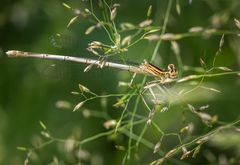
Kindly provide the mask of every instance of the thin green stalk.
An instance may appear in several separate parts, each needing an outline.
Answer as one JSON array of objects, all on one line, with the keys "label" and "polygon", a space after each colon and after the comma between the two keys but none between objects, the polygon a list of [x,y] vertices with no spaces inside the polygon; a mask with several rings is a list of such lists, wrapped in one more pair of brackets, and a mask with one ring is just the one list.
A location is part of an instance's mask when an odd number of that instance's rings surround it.
[{"label": "thin green stalk", "polygon": [[[144,39],[144,37],[149,33],[146,33],[144,34],[136,40],[130,44],[125,47],[125,49],[129,49],[127,48],[131,47]],[[136,35],[138,35],[141,31],[142,30],[138,30],[135,34]],[[133,37],[134,37],[134,36],[133,35]]]},{"label": "thin green stalk", "polygon": [[141,140],[142,140],[145,133],[148,127],[148,124],[145,124],[143,130],[142,130],[140,135],[137,140],[136,145],[136,147],[138,147]]},{"label": "thin green stalk", "polygon": [[90,0],[90,8],[92,13],[94,13],[93,9],[93,5],[92,0]]},{"label": "thin green stalk", "polygon": [[183,95],[185,95],[194,91],[200,87],[204,80],[205,76],[205,73],[202,78],[201,76],[201,79],[199,83],[193,88],[188,91],[184,92]]},{"label": "thin green stalk", "polygon": [[87,98],[84,100],[83,101],[85,102],[99,98],[103,98],[114,97],[127,96],[131,96],[135,94],[109,94],[107,95],[95,95],[91,97]]},{"label": "thin green stalk", "polygon": [[194,75],[187,76],[180,79],[181,80],[176,80],[177,83],[188,81],[198,79],[205,77],[216,77],[226,75],[232,75],[236,74],[236,75],[240,74],[240,71],[231,71],[229,72],[216,73],[210,74]]},{"label": "thin green stalk", "polygon": [[[112,26],[112,29],[110,25],[111,30],[114,29],[115,34],[118,34],[118,32],[116,28],[116,26],[114,20],[110,20],[112,19],[108,17],[110,16],[107,15],[107,11],[106,12],[107,17],[109,23],[110,22],[111,22],[113,27]],[[104,0],[104,2],[107,7],[106,11],[108,8],[108,12],[111,13],[111,9],[107,2]]]},{"label": "thin green stalk", "polygon": [[[162,29],[161,34],[162,35],[165,33],[169,17],[172,5],[173,0],[169,0],[168,5],[166,12],[166,14],[163,25]],[[161,41],[163,40],[159,40],[156,45],[151,59],[151,62],[155,59],[159,48],[161,44]]]},{"label": "thin green stalk", "polygon": [[153,125],[156,130],[157,128],[158,133],[159,131],[162,136],[165,134],[159,127],[155,122],[152,122],[152,126]]},{"label": "thin green stalk", "polygon": [[99,20],[97,16],[93,13],[91,13],[92,15],[102,27],[103,27],[107,34],[109,38],[112,43],[115,43],[113,39],[112,38],[112,37],[108,30],[105,26],[103,22]]},{"label": "thin green stalk", "polygon": [[[138,108],[138,105],[140,100],[140,96],[137,96],[134,106],[133,112],[130,120],[130,135],[134,134],[133,133],[133,122],[136,112]],[[131,156],[131,148],[132,140],[132,136],[129,136],[128,147],[128,152],[127,159],[129,160]],[[143,78],[146,79],[146,76]]]},{"label": "thin green stalk", "polygon": [[[135,102],[133,110],[133,112],[132,116],[130,120],[130,134],[131,136],[133,134],[133,122],[136,112],[138,108],[138,106],[140,99],[140,97],[142,96],[138,95]],[[164,21],[163,28],[161,34],[164,34],[166,29],[167,24],[171,9],[173,0],[169,0],[167,9],[166,14]],[[159,48],[161,44],[161,40],[159,40],[156,45],[151,59],[151,62],[155,59]],[[128,145],[128,154],[127,158],[130,159],[131,153],[132,137],[130,136],[129,138]],[[144,76],[143,81],[142,79],[141,87],[143,87],[146,82],[147,78],[147,76]]]},{"label": "thin green stalk", "polygon": [[178,76],[181,77],[182,75],[183,68],[183,64],[180,54],[178,53],[179,54],[175,54],[177,60],[178,66],[179,70],[178,68],[179,72],[178,70]]},{"label": "thin green stalk", "polygon": [[170,34],[174,37],[172,37],[168,40],[175,40],[173,41],[180,40],[185,38],[194,37],[200,37],[206,35],[210,35],[208,36],[214,35],[216,36],[224,34],[229,35],[235,35],[239,34],[239,31],[233,31],[223,30],[219,30],[215,29],[217,30],[210,33],[205,32],[207,31],[195,32],[179,33],[172,33]]},{"label": "thin green stalk", "polygon": [[54,139],[50,139],[50,140],[43,143],[34,149],[38,150],[43,148],[48,145],[49,145],[55,141]]},{"label": "thin green stalk", "polygon": [[131,132],[126,129],[122,129],[121,132],[128,136],[130,139],[130,137],[135,140],[139,143],[140,142],[146,146],[147,147],[151,149],[154,149],[154,144],[143,138],[139,139],[139,136],[133,133],[129,133]]},{"label": "thin green stalk", "polygon": [[[109,16],[111,12],[111,10],[108,4],[105,0],[103,0],[103,2],[105,5],[103,7],[103,13],[105,20],[105,22],[111,22],[111,24],[108,24],[110,33],[112,37],[113,39],[114,37],[114,41],[116,41],[116,38],[114,34],[114,30],[115,30],[113,26],[112,28],[112,25],[113,21],[111,20]],[[116,42],[114,42],[115,43],[116,45]],[[116,31],[115,32],[116,34]]]},{"label": "thin green stalk", "polygon": [[115,131],[113,132],[117,133],[118,129],[120,126],[124,115],[127,110],[128,105],[133,95],[131,95],[127,100],[126,104],[122,113],[119,120],[118,121],[116,125]]}]

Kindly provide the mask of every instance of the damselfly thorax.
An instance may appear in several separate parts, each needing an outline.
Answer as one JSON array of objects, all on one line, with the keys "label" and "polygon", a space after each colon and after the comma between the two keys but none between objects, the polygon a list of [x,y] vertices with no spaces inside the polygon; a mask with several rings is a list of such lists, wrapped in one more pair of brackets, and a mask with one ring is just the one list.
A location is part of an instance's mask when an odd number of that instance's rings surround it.
[{"label": "damselfly thorax", "polygon": [[144,63],[139,66],[139,67],[142,71],[143,72],[147,74],[157,78],[159,79],[176,78],[177,74],[177,70],[174,65],[175,64],[170,64],[168,65],[168,69],[166,70],[160,68],[150,63],[149,63],[145,60],[144,59]]},{"label": "damselfly thorax", "polygon": [[96,65],[100,68],[107,67],[115,68],[123,70],[126,70],[131,72],[138,73],[146,74],[146,75],[154,77],[161,80],[170,79],[176,78],[177,74],[177,71],[174,65],[175,64],[169,64],[167,69],[165,70],[145,61],[141,64],[140,65],[136,65],[126,64],[108,61],[104,59],[105,60],[99,59],[94,59],[79,57],[66,56],[50,54],[37,53],[20,51],[16,50],[11,50],[6,52],[6,54],[10,57],[24,57],[37,58],[55,60],[66,61],[70,61],[79,63],[83,63],[88,65],[84,71],[88,71],[90,67],[88,66]]}]

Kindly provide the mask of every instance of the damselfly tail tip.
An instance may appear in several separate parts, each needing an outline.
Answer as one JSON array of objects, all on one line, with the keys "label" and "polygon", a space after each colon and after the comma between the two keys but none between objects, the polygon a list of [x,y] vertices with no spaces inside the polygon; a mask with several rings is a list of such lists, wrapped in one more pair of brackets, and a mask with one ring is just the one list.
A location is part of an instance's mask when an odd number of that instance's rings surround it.
[{"label": "damselfly tail tip", "polygon": [[25,53],[21,51],[15,50],[9,50],[7,51],[6,52],[7,56],[10,57],[23,56],[25,55]]},{"label": "damselfly tail tip", "polygon": [[16,50],[8,50],[6,53],[9,57],[14,56],[16,56]]}]

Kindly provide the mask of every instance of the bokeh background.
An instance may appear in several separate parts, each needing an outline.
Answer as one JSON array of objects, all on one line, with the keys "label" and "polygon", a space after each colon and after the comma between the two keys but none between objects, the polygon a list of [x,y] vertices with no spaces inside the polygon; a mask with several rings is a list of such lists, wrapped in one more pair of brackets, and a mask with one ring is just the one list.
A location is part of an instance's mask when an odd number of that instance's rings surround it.
[{"label": "bokeh background", "polygon": [[[69,28],[66,27],[70,19],[74,16],[73,12],[63,7],[62,2],[57,0],[46,1],[36,0],[2,0],[0,4],[0,120],[0,164],[23,164],[27,153],[15,149],[19,146],[31,147],[35,143],[40,143],[45,140],[40,134],[41,128],[38,121],[43,121],[54,136],[63,139],[73,138],[82,139],[107,130],[103,126],[104,120],[97,118],[87,118],[83,116],[82,111],[72,112],[71,110],[59,109],[55,105],[58,100],[68,100],[72,106],[80,101],[79,97],[71,94],[71,91],[77,91],[79,83],[84,84],[92,90],[100,94],[117,93],[121,92],[117,82],[130,80],[131,76],[127,73],[109,69],[93,69],[89,72],[83,73],[84,66],[80,64],[73,64],[65,62],[60,62],[29,59],[10,59],[6,57],[5,52],[12,49],[48,53],[92,57],[86,49],[88,43],[95,40],[109,42],[103,30],[97,30],[87,36],[83,33],[92,24],[84,18],[80,19]],[[181,11],[180,16],[176,10],[176,1],[174,1],[166,31],[170,33],[186,33],[191,27],[198,26],[227,30],[233,32],[239,31],[234,22],[234,18],[240,19],[240,0],[192,0],[194,1],[179,1]],[[230,122],[236,120],[239,115],[240,99],[240,82],[237,76],[230,75],[210,79],[211,83],[223,92],[212,99],[199,98],[193,102],[198,105],[207,104],[211,107],[211,114],[216,114],[221,121]],[[209,65],[218,49],[221,34],[208,37],[189,37],[178,41],[180,48],[180,54],[184,65],[196,67],[200,66],[199,57],[204,58]],[[121,5],[115,23],[126,22],[137,24],[146,19],[146,13],[149,5],[153,5],[153,19],[155,25],[162,25],[168,1],[145,0],[115,1]],[[81,155],[91,155],[85,163],[90,164],[109,164],[113,162],[120,165],[124,155],[124,151],[115,150],[114,142],[105,137],[86,144],[85,151]],[[240,38],[235,34],[225,34],[225,42],[221,53],[215,65],[228,67],[234,70],[239,70],[240,62]],[[236,158],[240,154],[239,140],[235,140],[232,145],[223,147],[214,147],[207,144],[196,159],[188,159],[185,163],[205,163],[211,160],[218,160],[220,155],[225,155],[225,159]],[[33,164],[48,164],[59,158],[63,164],[74,164],[72,156],[63,145],[54,143],[40,150],[36,155]],[[150,59],[155,45],[154,42],[143,41],[130,49],[126,54],[126,59],[140,63],[145,59]],[[117,100],[96,100],[84,106],[84,108],[100,111],[107,111],[111,116],[118,118],[121,112],[111,106]],[[155,63],[165,66],[169,63],[177,63],[169,42],[164,42],[161,46]],[[73,7],[82,10],[89,6],[88,1],[71,0],[66,2]],[[141,165],[153,160],[151,150],[142,151],[144,160],[137,162]],[[196,133],[205,133],[209,130],[201,123]],[[182,116],[176,116],[172,113],[165,120],[170,122]],[[56,40],[56,33],[61,33],[64,37]],[[97,3],[94,2],[96,11],[98,11]],[[209,151],[214,158],[209,158]],[[120,141],[127,140],[125,136]],[[166,130],[170,124],[166,124]]]}]

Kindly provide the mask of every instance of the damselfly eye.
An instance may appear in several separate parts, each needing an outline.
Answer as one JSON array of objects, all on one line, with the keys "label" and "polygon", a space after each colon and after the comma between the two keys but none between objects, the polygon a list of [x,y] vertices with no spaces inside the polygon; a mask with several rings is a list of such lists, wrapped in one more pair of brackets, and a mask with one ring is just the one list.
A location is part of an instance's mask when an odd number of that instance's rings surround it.
[{"label": "damselfly eye", "polygon": [[177,75],[177,71],[174,65],[175,64],[169,64],[168,67],[169,73],[171,78],[175,78]]},{"label": "damselfly eye", "polygon": [[175,70],[175,68],[174,64],[169,64],[168,66],[168,70],[171,72]]}]

